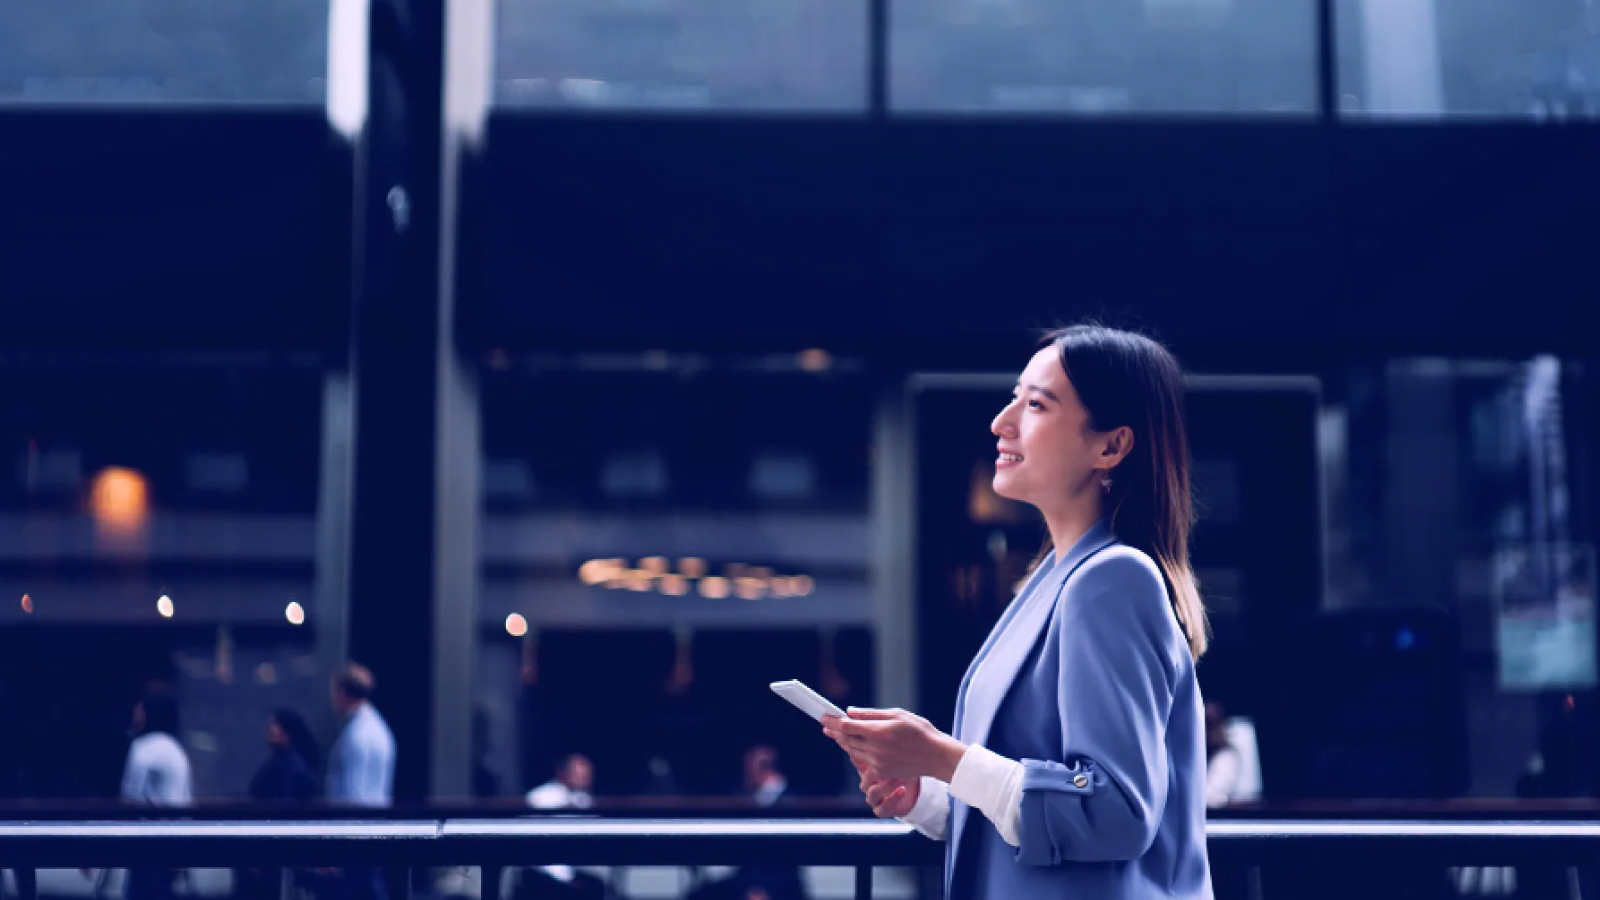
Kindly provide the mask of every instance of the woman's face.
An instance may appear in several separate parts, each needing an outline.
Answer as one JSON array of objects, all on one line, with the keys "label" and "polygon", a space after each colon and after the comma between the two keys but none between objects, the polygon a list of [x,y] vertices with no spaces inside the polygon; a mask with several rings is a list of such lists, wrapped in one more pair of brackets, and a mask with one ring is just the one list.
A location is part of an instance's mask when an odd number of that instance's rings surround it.
[{"label": "woman's face", "polygon": [[276,718],[272,716],[268,722],[266,734],[267,743],[274,747],[287,747],[289,743],[288,736]]},{"label": "woman's face", "polygon": [[1067,501],[1090,489],[1099,490],[1099,469],[1105,469],[1107,437],[1092,431],[1088,416],[1060,362],[1058,349],[1052,345],[1037,351],[1021,374],[1011,402],[995,417],[990,430],[998,438],[996,470],[993,486],[998,495],[1042,508]]}]

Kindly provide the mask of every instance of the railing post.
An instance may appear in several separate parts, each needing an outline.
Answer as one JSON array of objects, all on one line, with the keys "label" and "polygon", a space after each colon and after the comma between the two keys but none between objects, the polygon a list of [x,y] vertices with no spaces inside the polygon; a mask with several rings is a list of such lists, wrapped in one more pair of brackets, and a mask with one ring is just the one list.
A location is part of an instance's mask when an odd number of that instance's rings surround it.
[{"label": "railing post", "polygon": [[855,870],[855,900],[869,900],[872,894],[872,885],[873,867],[869,865],[858,865]]},{"label": "railing post", "polygon": [[498,865],[481,865],[480,870],[480,900],[501,900],[501,884],[503,877],[503,867]]}]

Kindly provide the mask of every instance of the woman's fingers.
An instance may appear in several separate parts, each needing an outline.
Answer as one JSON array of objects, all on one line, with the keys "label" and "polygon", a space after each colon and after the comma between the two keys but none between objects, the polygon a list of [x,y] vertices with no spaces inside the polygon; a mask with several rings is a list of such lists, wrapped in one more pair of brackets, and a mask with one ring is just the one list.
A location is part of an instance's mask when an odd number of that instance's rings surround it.
[{"label": "woman's fingers", "polygon": [[829,737],[842,743],[848,742],[862,742],[884,732],[885,726],[893,726],[898,722],[864,722],[827,716],[823,723],[823,731]]},{"label": "woman's fingers", "polygon": [[898,786],[874,809],[880,817],[896,817],[895,808],[905,795],[907,789],[903,786]]},{"label": "woman's fingers", "polygon": [[870,761],[865,754],[869,749],[870,745],[861,739],[835,734],[828,734],[851,758],[858,771],[863,771],[870,767]]},{"label": "woman's fingers", "polygon": [[877,782],[867,791],[867,799],[875,814],[880,817],[893,817],[892,807],[906,795],[906,786],[889,782]]},{"label": "woman's fingers", "polygon": [[825,726],[823,729],[825,735],[843,746],[848,746],[859,739],[855,736],[847,733],[844,729]]},{"label": "woman's fingers", "polygon": [[857,753],[852,753],[851,758],[864,785],[879,781],[886,780],[876,770],[869,759]]}]

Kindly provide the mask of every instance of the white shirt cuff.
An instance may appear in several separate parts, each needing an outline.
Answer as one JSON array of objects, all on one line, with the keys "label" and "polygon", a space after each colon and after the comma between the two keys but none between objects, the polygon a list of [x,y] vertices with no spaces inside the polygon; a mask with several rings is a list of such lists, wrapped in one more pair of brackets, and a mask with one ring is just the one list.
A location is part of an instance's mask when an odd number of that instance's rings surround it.
[{"label": "white shirt cuff", "polygon": [[1022,763],[999,755],[977,744],[968,746],[949,784],[950,795],[981,811],[995,826],[1004,840],[1013,847],[1020,846],[1021,799],[1024,770]]},{"label": "white shirt cuff", "polygon": [[945,840],[948,820],[950,791],[945,782],[926,776],[920,778],[919,796],[911,811],[899,820],[911,825],[926,836],[935,840]]}]

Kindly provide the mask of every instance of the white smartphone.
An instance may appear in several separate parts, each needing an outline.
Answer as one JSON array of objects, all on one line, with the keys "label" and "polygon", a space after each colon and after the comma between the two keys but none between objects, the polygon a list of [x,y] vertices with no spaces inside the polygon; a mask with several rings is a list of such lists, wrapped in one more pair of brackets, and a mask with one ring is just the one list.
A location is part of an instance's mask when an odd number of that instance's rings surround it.
[{"label": "white smartphone", "polygon": [[847,715],[831,702],[798,680],[789,680],[771,683],[770,687],[772,691],[815,719],[820,722],[825,715],[832,715],[847,719]]}]

